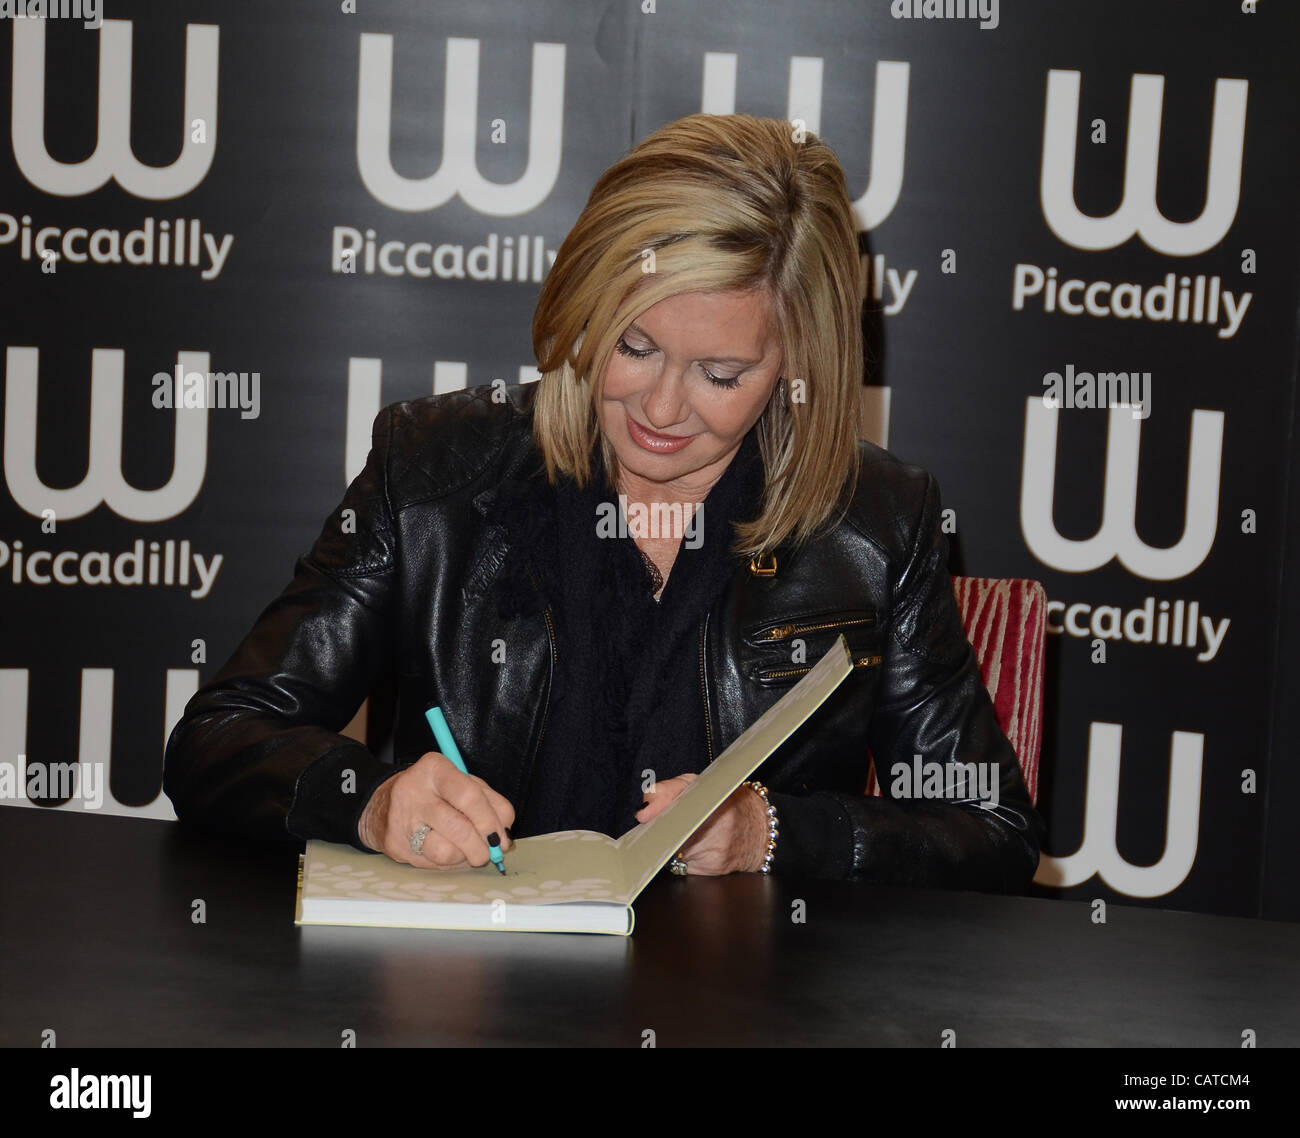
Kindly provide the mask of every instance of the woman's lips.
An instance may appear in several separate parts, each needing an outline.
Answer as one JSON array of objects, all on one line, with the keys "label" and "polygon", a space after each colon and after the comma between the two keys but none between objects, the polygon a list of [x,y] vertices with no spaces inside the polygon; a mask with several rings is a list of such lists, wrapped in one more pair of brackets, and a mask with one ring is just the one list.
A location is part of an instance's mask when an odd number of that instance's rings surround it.
[{"label": "woman's lips", "polygon": [[627,419],[629,435],[635,443],[644,449],[654,453],[665,454],[674,453],[684,448],[696,436],[670,436],[656,433],[638,423],[628,415]]}]

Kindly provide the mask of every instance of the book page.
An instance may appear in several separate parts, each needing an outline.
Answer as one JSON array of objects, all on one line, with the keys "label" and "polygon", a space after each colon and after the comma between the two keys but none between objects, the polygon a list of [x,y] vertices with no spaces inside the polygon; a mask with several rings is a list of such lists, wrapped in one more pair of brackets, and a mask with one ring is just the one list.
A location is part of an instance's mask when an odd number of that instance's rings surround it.
[{"label": "book page", "polygon": [[589,831],[566,831],[518,839],[504,856],[504,876],[492,865],[454,870],[433,870],[397,863],[384,856],[364,853],[348,845],[309,841],[302,892],[304,898],[368,901],[424,901],[488,906],[495,900],[540,905],[587,901],[630,903],[613,838]]},{"label": "book page", "polygon": [[854,668],[842,633],[828,652],[789,692],[749,727],[711,765],[656,818],[629,831],[618,840],[617,847],[623,862],[623,874],[631,886],[630,904],[650,880],[735,789],[759,767],[816,710]]},{"label": "book page", "polygon": [[302,887],[302,898],[356,901],[414,901],[487,906],[500,899],[508,904],[544,905],[577,902],[631,904],[640,891],[712,812],[825,701],[853,668],[843,635],[794,687],[735,740],[673,803],[651,822],[638,826],[618,840],[592,831],[565,831],[519,839],[505,856],[505,876],[491,866],[442,871],[417,868],[346,846],[313,840],[308,843]]}]

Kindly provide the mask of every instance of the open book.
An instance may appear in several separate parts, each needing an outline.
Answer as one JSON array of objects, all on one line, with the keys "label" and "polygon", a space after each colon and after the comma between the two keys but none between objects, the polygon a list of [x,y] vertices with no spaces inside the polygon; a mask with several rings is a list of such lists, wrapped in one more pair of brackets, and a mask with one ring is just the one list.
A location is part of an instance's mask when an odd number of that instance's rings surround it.
[{"label": "open book", "polygon": [[518,839],[505,856],[505,876],[492,865],[445,871],[417,868],[348,846],[311,840],[300,862],[296,924],[381,926],[457,929],[631,933],[634,921],[632,902],[692,834],[826,699],[852,670],[852,661],[842,635],[832,648],[782,699],[764,713],[658,816],[617,838],[581,829]]}]

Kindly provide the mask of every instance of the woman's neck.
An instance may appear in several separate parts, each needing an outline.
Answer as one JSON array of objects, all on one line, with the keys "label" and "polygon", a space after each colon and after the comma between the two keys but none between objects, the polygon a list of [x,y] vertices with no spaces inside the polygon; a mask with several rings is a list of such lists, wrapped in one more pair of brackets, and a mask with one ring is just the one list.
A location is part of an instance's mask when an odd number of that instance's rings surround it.
[{"label": "woman's neck", "polygon": [[665,482],[648,479],[620,467],[614,481],[618,493],[624,495],[629,503],[680,503],[684,505],[702,503],[726,471],[740,448],[738,443],[731,451],[706,467]]}]

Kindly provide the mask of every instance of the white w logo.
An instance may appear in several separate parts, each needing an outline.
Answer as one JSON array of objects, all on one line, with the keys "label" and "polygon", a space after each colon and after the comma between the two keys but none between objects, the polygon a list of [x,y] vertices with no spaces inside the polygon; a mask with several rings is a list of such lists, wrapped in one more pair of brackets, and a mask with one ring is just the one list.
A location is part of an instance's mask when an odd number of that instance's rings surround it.
[{"label": "white w logo", "polygon": [[1096,876],[1116,891],[1135,897],[1147,898],[1165,895],[1179,886],[1191,872],[1197,850],[1204,736],[1199,733],[1176,731],[1172,734],[1164,852],[1157,862],[1148,866],[1133,865],[1117,851],[1117,825],[1122,727],[1115,723],[1093,722],[1090,729],[1088,773],[1083,837],[1077,852],[1064,858],[1042,856],[1034,880],[1036,884],[1063,888],[1078,885]]},{"label": "white w logo", "polygon": [[561,162],[565,52],[563,44],[539,43],[533,44],[528,166],[514,183],[492,183],[483,178],[477,169],[475,128],[478,121],[478,39],[448,38],[446,42],[442,163],[436,172],[424,178],[407,178],[395,172],[391,160],[392,35],[367,33],[360,36],[356,155],[362,181],[374,197],[395,210],[420,211],[438,208],[458,193],[471,208],[490,216],[513,216],[531,211],[545,199],[555,185]]},{"label": "white w logo", "polygon": [[[131,195],[151,200],[175,199],[193,190],[206,176],[213,160],[217,134],[218,26],[187,23],[185,96],[181,154],[171,165],[160,167],[145,166],[137,160],[131,147],[132,21],[105,19],[100,30],[98,133],[95,151],[84,161],[67,163],[53,159],[46,150],[44,126],[45,90],[45,19],[26,19],[13,22],[12,142],[17,165],[31,185],[54,196],[74,196],[95,192],[112,178]],[[193,142],[188,127],[197,119],[204,121],[207,141]]]},{"label": "white w logo", "polygon": [[[26,512],[38,518],[48,507],[60,521],[82,517],[104,503],[122,517],[142,522],[156,522],[180,514],[196,499],[206,473],[207,411],[205,406],[172,408],[175,419],[173,472],[167,484],[155,490],[140,490],[126,483],[121,470],[123,426],[124,351],[94,348],[92,358],[89,455],[87,472],[80,485],[59,489],[49,488],[39,477],[36,466],[39,349],[11,347],[7,351],[4,438],[4,472],[12,498]],[[177,359],[185,374],[209,374],[208,352],[178,352]]]},{"label": "white w logo", "polygon": [[[71,812],[87,809],[85,803],[75,798],[59,807],[37,806],[21,792],[27,784],[29,669],[0,668],[0,785],[7,783],[21,791],[15,799],[4,799],[6,805],[53,809]],[[114,668],[82,668],[78,752],[76,761],[84,768],[95,764],[103,774],[103,789],[108,790],[113,728]],[[198,669],[166,669],[163,729],[156,760],[161,771],[163,751],[172,730],[198,687]],[[176,815],[169,798],[161,792],[149,803],[134,807],[119,802],[108,792],[97,812],[113,816],[156,818],[175,821]]]},{"label": "white w logo", "polygon": [[1135,530],[1141,423],[1126,406],[1110,406],[1102,523],[1096,535],[1086,540],[1065,539],[1056,528],[1053,513],[1057,457],[1058,408],[1045,407],[1041,397],[1027,397],[1020,512],[1022,529],[1027,546],[1040,561],[1061,571],[1076,573],[1097,569],[1115,557],[1132,573],[1152,580],[1172,580],[1190,574],[1205,560],[1216,536],[1224,412],[1197,409],[1193,412],[1188,464],[1184,530],[1179,542],[1168,548],[1155,548],[1141,541]]},{"label": "white w logo", "polygon": [[[903,178],[906,138],[910,63],[895,61],[880,61],[876,67],[869,186],[853,205],[859,229],[870,230],[885,220],[899,200]],[[822,94],[823,59],[816,57],[794,57],[790,61],[787,116],[790,121],[801,120],[809,132],[819,135]],[[704,64],[701,112],[711,114],[732,114],[735,110],[737,59],[736,53],[706,52]]]},{"label": "white w logo", "polygon": [[[376,358],[350,357],[348,363],[345,444],[345,484],[350,482],[363,470],[371,445],[372,426],[381,409],[383,401],[381,391],[382,361]],[[468,364],[458,361],[434,361],[432,394],[436,395],[468,389]],[[534,365],[521,365],[518,370],[517,383],[538,382],[540,375]]]},{"label": "white w logo", "polygon": [[1044,127],[1040,196],[1044,215],[1053,232],[1066,243],[1087,250],[1110,249],[1139,234],[1148,246],[1167,255],[1184,256],[1205,252],[1223,239],[1235,218],[1239,201],[1248,81],[1232,79],[1216,79],[1205,205],[1197,220],[1172,223],[1159,211],[1156,198],[1164,80],[1162,75],[1134,74],[1131,81],[1124,190],[1121,205],[1107,217],[1087,216],[1078,210],[1074,194],[1080,71],[1049,70]]}]

